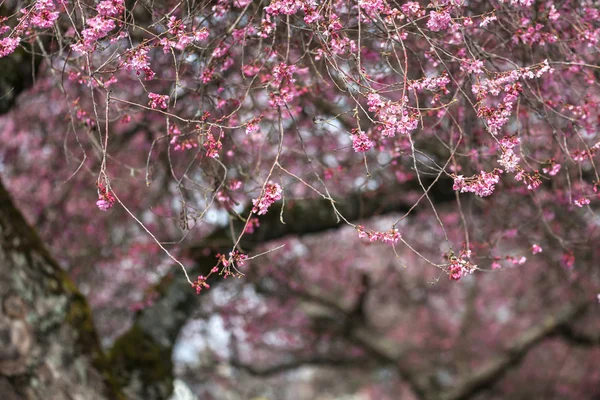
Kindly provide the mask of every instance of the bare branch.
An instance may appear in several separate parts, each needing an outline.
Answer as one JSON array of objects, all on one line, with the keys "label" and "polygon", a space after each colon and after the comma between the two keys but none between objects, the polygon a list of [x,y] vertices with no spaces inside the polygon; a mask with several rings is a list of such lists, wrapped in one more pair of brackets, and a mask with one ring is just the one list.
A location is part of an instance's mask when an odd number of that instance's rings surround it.
[{"label": "bare branch", "polygon": [[600,334],[592,334],[575,330],[571,325],[565,325],[558,333],[559,337],[577,346],[591,347],[600,345]]},{"label": "bare branch", "polygon": [[364,368],[365,364],[370,361],[366,358],[348,358],[331,356],[317,355],[309,358],[297,359],[289,362],[263,367],[259,367],[250,364],[246,364],[234,359],[230,360],[229,364],[234,367],[245,371],[254,376],[265,377],[291,371],[305,366],[316,367],[351,368]]}]

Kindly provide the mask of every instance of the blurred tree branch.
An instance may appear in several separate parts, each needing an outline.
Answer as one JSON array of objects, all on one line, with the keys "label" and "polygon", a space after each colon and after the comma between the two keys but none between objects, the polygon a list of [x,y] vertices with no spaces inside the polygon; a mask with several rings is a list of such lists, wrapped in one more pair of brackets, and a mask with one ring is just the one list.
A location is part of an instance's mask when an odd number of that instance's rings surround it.
[{"label": "blurred tree branch", "polygon": [[491,360],[477,371],[465,377],[451,390],[439,396],[439,400],[463,400],[471,398],[482,391],[491,388],[496,383],[501,380],[509,369],[520,363],[530,350],[545,339],[554,335],[581,316],[588,306],[587,302],[570,305],[552,315],[546,316],[542,322],[530,328],[524,332],[513,342],[509,346],[504,353]]},{"label": "blurred tree branch", "polygon": [[600,346],[600,334],[587,333],[576,330],[573,326],[569,325],[565,325],[558,331],[557,335],[563,339],[577,346],[590,347],[596,346]]}]

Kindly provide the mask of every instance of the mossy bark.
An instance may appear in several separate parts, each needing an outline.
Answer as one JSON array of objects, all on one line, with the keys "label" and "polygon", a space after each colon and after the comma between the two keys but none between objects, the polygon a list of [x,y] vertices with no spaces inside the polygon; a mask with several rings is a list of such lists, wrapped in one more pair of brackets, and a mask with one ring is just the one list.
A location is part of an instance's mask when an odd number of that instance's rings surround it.
[{"label": "mossy bark", "polygon": [[3,281],[0,287],[0,299],[2,306],[0,313],[0,386],[3,399],[46,399],[57,400],[79,398],[92,400],[125,399],[113,377],[108,361],[101,349],[86,300],[67,275],[50,255],[35,232],[27,223],[12,201],[8,193],[0,181],[0,273]]}]

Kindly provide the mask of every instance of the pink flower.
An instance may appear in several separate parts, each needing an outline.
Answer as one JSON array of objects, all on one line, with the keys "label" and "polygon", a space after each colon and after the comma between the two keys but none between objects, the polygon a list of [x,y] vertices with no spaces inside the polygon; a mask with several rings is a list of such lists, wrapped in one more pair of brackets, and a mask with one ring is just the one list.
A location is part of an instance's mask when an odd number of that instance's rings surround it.
[{"label": "pink flower", "polygon": [[200,275],[202,276],[198,276],[197,280],[195,282],[194,281],[192,286],[196,289],[197,294],[198,294],[204,289],[209,289],[210,285],[206,283],[207,277]]},{"label": "pink flower", "polygon": [[292,15],[302,9],[305,2],[300,0],[273,0],[270,5],[265,8],[265,10],[268,14],[277,15],[281,14],[288,15]]},{"label": "pink flower", "polygon": [[556,9],[554,4],[553,3],[550,7],[549,16],[548,14],[548,19],[554,21],[558,20],[560,18],[560,14]]},{"label": "pink flower", "polygon": [[450,264],[448,269],[449,279],[454,280],[458,280],[462,277],[466,275],[471,274],[477,269],[477,265],[471,263],[469,259],[470,259],[472,254],[471,250],[467,250],[463,249],[460,253],[458,257],[452,254],[449,258]]},{"label": "pink flower", "polygon": [[187,135],[182,137],[180,129],[174,124],[169,127],[169,133],[171,137],[170,144],[174,145],[174,150],[178,151],[182,151],[187,150],[198,147],[198,143],[192,138]]},{"label": "pink flower", "polygon": [[246,135],[252,134],[258,132],[260,127],[259,126],[258,121],[251,120],[246,126],[246,132],[245,130]]},{"label": "pink flower", "polygon": [[205,141],[203,145],[206,149],[206,155],[211,158],[218,158],[219,156],[219,152],[222,148],[222,143],[220,139],[220,136],[218,140],[214,138],[213,134],[208,134]]},{"label": "pink flower", "polygon": [[168,105],[169,97],[168,95],[161,95],[153,93],[149,93],[148,96],[150,100],[149,104],[152,109],[156,109],[158,108],[163,109],[167,109]]},{"label": "pink flower", "polygon": [[399,241],[402,236],[397,229],[391,229],[388,231],[383,233],[383,234],[380,240],[384,243],[396,243]]},{"label": "pink flower", "polygon": [[523,256],[518,259],[511,256],[512,257],[508,257],[511,262],[515,265],[523,265],[527,260],[528,259],[524,256]]},{"label": "pink flower", "polygon": [[570,251],[563,253],[562,259],[562,263],[568,270],[572,270],[574,268],[575,258],[574,254]]},{"label": "pink flower", "polygon": [[557,175],[561,168],[561,164],[556,163],[552,162],[551,166],[548,168],[543,168],[542,171],[547,174],[551,176],[553,176]]},{"label": "pink flower", "polygon": [[537,254],[543,252],[542,247],[537,244],[533,244],[531,250],[532,250],[532,254]]},{"label": "pink flower", "polygon": [[506,149],[502,154],[501,158],[498,160],[499,164],[503,166],[507,172],[514,172],[519,165],[520,158],[517,156],[512,149]]},{"label": "pink flower", "polygon": [[360,225],[357,225],[358,237],[361,238],[365,238],[367,237],[367,233],[364,230],[364,226]]},{"label": "pink flower", "polygon": [[449,273],[449,279],[454,280],[460,280],[460,279],[463,275],[463,270],[462,268],[459,264],[455,263],[450,265],[448,273]]},{"label": "pink flower", "polygon": [[100,2],[96,7],[96,9],[101,16],[106,17],[116,17],[123,12],[124,8],[124,0],[106,0]]},{"label": "pink flower", "polygon": [[404,105],[409,102],[406,97],[400,102],[385,101],[381,96],[375,93],[370,93],[367,97],[368,101],[369,111],[376,113],[380,123],[378,127],[383,137],[393,137],[398,133],[402,135],[407,135],[418,127],[419,119],[417,113],[409,109]]},{"label": "pink flower", "polygon": [[260,227],[259,219],[255,217],[251,217],[248,223],[248,224],[245,229],[245,233],[250,234],[254,233],[256,228]]},{"label": "pink flower", "polygon": [[153,78],[155,74],[150,67],[150,60],[147,54],[150,50],[146,47],[140,47],[133,49],[129,50],[126,54],[124,64],[127,70],[132,70],[136,71],[137,76],[142,72],[146,75],[146,80],[154,79]]},{"label": "pink flower", "polygon": [[482,74],[483,70],[482,69],[484,65],[483,61],[479,60],[464,60],[461,64],[461,69],[465,70],[469,73],[478,74]]},{"label": "pink flower", "polygon": [[485,16],[481,23],[480,22],[480,27],[484,27],[488,25],[493,21],[497,20],[497,17],[494,15],[490,15],[492,16]]},{"label": "pink flower", "polygon": [[253,204],[254,206],[252,212],[256,213],[259,215],[263,215],[267,213],[269,207],[276,201],[280,200],[282,197],[282,189],[280,185],[276,183],[269,182],[265,187],[264,192],[259,199],[254,199]]},{"label": "pink flower", "polygon": [[398,229],[393,228],[385,232],[373,231],[366,232],[361,224],[356,227],[358,234],[359,238],[368,238],[370,242],[380,241],[383,243],[389,243],[394,244],[398,242],[402,237]]},{"label": "pink flower", "polygon": [[31,23],[35,26],[41,28],[51,28],[59,16],[59,12],[55,11],[56,7],[52,0],[38,0],[35,5],[31,14]]},{"label": "pink flower", "polygon": [[116,199],[110,191],[102,184],[98,184],[98,200],[96,204],[99,209],[103,211],[106,211],[112,207]]},{"label": "pink flower", "polygon": [[19,38],[15,38],[5,37],[7,38],[0,39],[0,58],[1,58],[13,53],[16,49],[19,44],[21,39]]},{"label": "pink flower", "polygon": [[481,197],[485,197],[489,196],[493,193],[495,186],[500,180],[500,175],[504,172],[500,169],[496,169],[490,173],[484,171],[480,171],[480,175],[476,175],[465,179],[462,175],[455,176],[454,181],[453,190],[458,190],[462,193],[471,192]]},{"label": "pink flower", "polygon": [[205,40],[209,35],[209,31],[207,28],[203,28],[199,30],[194,32],[194,40],[197,41]]},{"label": "pink flower", "polygon": [[286,65],[285,63],[281,63],[273,68],[273,76],[278,84],[282,82],[292,83],[296,81],[292,78],[293,74],[296,70],[296,65]]},{"label": "pink flower", "polygon": [[574,204],[580,208],[586,205],[590,204],[590,199],[585,197],[581,197],[581,198],[574,200]]},{"label": "pink flower", "polygon": [[221,44],[214,49],[212,55],[215,58],[219,58],[223,57],[228,53],[229,49],[230,46],[225,44]]},{"label": "pink flower", "polygon": [[427,27],[431,30],[435,32],[440,31],[446,29],[451,21],[451,15],[446,11],[439,12],[431,11],[429,20],[427,23]]},{"label": "pink flower", "polygon": [[374,145],[373,141],[362,131],[358,131],[358,133],[352,135],[353,144],[353,148],[355,152],[365,152],[372,148]]}]

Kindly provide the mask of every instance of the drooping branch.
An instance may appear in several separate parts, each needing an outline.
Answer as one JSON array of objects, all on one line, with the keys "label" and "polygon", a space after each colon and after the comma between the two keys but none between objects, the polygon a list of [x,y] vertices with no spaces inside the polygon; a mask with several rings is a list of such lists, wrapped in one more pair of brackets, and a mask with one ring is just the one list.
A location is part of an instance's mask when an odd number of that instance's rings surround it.
[{"label": "drooping branch", "polygon": [[[343,225],[342,221],[336,214],[333,208],[331,199],[316,199],[314,200],[287,200],[286,205],[282,213],[284,224],[282,224],[278,207],[274,206],[274,211],[260,217],[260,228],[251,235],[245,235],[241,242],[243,249],[249,250],[260,244],[289,235],[301,235],[314,234],[337,228]],[[422,191],[417,182],[411,182],[404,185],[381,187],[376,191],[351,194],[343,198],[334,198],[336,210],[348,221],[355,221],[393,213],[405,213],[414,205],[414,201],[407,200],[406,192]],[[428,190],[429,197],[434,200],[436,204],[441,205],[455,200],[454,193],[450,180],[444,177],[437,179],[430,179],[425,186]],[[193,257],[205,248],[206,244],[190,248],[190,253]]]},{"label": "drooping branch", "polygon": [[[42,54],[35,48],[36,44],[26,45],[22,43],[14,52],[6,56],[0,58],[0,115],[6,114],[12,108],[16,101],[19,94],[31,87],[34,83],[43,58]],[[17,3],[20,8],[24,5],[16,2],[9,5],[4,1],[0,6],[0,18],[16,14],[18,11]],[[50,42],[50,36],[40,35],[40,42],[45,48]]]},{"label": "drooping branch", "polygon": [[5,114],[12,108],[19,94],[33,85],[37,71],[42,60],[42,57],[30,51],[26,51],[22,46],[8,56],[0,58],[0,71],[3,71],[0,75],[0,115]]},{"label": "drooping branch", "polygon": [[[161,397],[153,397],[155,393],[163,393],[171,390],[172,372],[169,365],[165,368],[165,361],[169,356],[181,329],[197,306],[197,295],[180,271],[175,271],[166,277],[155,287],[160,296],[154,304],[139,313],[132,328],[116,341],[111,356],[115,368],[122,373],[122,384],[126,387],[130,383],[130,389],[135,393],[137,387],[142,390],[141,397],[149,400]],[[284,225],[280,220],[276,204],[273,211],[261,217],[261,226],[255,233],[244,237],[240,243],[241,247],[247,253],[261,244],[290,235],[315,234],[342,226],[335,213],[329,200],[315,200],[287,201],[283,213]],[[397,212],[405,212],[413,205],[401,195],[406,191],[399,187],[381,189],[376,193],[357,193],[336,202],[336,208],[349,221]],[[186,256],[195,260],[195,265],[189,273],[194,277],[198,275],[207,275],[217,262],[216,254],[229,252],[232,245],[231,231],[229,227],[224,227],[211,235],[200,244],[189,248]],[[429,195],[439,204],[454,200],[451,184],[439,183],[432,185]],[[234,223],[234,230],[239,233],[242,224]],[[218,283],[223,278],[216,278],[210,285]],[[136,383],[130,382],[135,376]],[[413,186],[405,190],[415,190]]]}]

